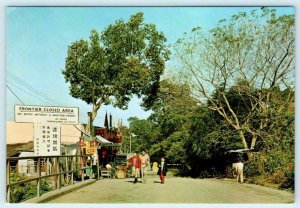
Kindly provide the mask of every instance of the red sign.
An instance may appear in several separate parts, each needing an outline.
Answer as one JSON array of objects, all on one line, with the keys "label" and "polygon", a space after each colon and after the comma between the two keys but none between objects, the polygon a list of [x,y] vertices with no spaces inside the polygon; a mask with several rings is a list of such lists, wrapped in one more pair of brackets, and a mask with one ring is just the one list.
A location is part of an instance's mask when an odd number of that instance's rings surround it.
[{"label": "red sign", "polygon": [[95,141],[91,141],[90,143],[90,147],[96,147],[97,146],[97,142]]},{"label": "red sign", "polygon": [[94,154],[96,152],[96,148],[92,147],[94,148],[86,148],[86,154]]},{"label": "red sign", "polygon": [[81,136],[80,141],[80,150],[81,154],[84,154],[84,140]]}]

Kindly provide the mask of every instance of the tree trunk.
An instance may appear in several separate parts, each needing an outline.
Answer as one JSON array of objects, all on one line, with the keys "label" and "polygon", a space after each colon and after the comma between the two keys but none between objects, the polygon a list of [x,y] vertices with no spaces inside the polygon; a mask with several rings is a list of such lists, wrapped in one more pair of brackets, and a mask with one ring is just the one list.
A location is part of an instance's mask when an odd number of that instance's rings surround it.
[{"label": "tree trunk", "polygon": [[[250,149],[254,149],[255,145],[256,145],[257,135],[258,134],[253,133],[251,143]],[[252,152],[248,152],[247,154],[249,162],[250,161],[251,161],[253,154]]]},{"label": "tree trunk", "polygon": [[93,102],[92,111],[93,112],[88,112],[88,123],[86,129],[86,135],[87,133],[90,137],[92,141],[94,138],[94,129],[93,122],[95,119],[97,115],[97,111],[99,110],[102,105],[102,103],[100,100],[97,104],[96,102],[97,101]]},{"label": "tree trunk", "polygon": [[[241,129],[239,129],[238,132],[239,132],[239,136],[245,149],[249,149],[244,135],[244,131]],[[250,161],[252,158],[252,153],[251,152],[247,152],[248,160]]]},{"label": "tree trunk", "polygon": [[97,111],[92,111],[94,112],[88,112],[88,121],[86,129],[86,134],[90,136],[91,140],[93,140],[94,136],[94,130],[93,121],[95,120],[97,113]]},{"label": "tree trunk", "polygon": [[250,149],[254,149],[256,142],[257,138],[257,134],[254,133],[252,136],[252,139]]}]

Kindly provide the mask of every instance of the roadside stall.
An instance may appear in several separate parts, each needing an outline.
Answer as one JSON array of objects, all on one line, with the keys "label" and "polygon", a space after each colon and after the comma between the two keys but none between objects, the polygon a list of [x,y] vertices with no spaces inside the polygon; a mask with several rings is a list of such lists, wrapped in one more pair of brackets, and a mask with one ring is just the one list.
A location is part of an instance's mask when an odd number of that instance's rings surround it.
[{"label": "roadside stall", "polygon": [[96,127],[95,125],[94,129],[95,135],[93,138],[87,135],[83,136],[80,142],[80,154],[88,154],[92,155],[88,159],[84,161],[80,161],[81,163],[87,164],[92,168],[85,171],[85,175],[99,173],[101,177],[107,177],[109,178],[118,176],[120,179],[124,173],[125,167],[115,164],[117,156],[116,156],[122,145],[122,137],[121,128],[109,128],[107,125],[105,128],[101,127]]},{"label": "roadside stall", "polygon": [[121,147],[121,143],[113,143],[99,135],[95,137],[99,143],[98,148],[99,163],[100,165],[101,171],[101,175],[102,177],[115,178],[125,178],[126,176],[127,167],[126,160],[120,154],[116,154]]}]

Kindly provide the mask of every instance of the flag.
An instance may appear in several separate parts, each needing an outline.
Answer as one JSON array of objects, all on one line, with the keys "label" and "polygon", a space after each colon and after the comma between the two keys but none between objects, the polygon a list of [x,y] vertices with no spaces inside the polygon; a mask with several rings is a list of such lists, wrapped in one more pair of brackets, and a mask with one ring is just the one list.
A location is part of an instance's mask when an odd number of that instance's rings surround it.
[{"label": "flag", "polygon": [[104,128],[105,126],[108,130],[108,123],[107,110],[105,115]]},{"label": "flag", "polygon": [[109,128],[112,129],[112,116],[110,112],[109,123]]}]

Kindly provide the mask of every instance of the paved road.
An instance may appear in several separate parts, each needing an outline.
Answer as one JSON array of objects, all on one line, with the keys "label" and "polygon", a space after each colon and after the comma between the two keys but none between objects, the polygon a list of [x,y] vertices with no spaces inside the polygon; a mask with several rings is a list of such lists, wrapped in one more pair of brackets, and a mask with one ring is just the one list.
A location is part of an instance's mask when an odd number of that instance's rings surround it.
[{"label": "paved road", "polygon": [[[158,177],[151,176],[148,180],[146,184],[139,183],[135,184],[132,183],[133,179],[106,179],[98,181],[88,186],[62,196],[51,201],[48,203],[294,203],[294,197],[292,193],[251,184],[238,184],[231,180],[217,179],[198,179],[171,177],[167,177],[165,185],[160,183]],[[143,197],[139,196],[143,193]]]}]

